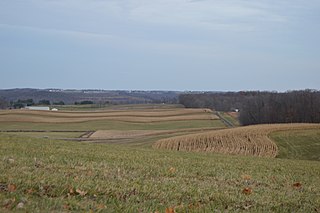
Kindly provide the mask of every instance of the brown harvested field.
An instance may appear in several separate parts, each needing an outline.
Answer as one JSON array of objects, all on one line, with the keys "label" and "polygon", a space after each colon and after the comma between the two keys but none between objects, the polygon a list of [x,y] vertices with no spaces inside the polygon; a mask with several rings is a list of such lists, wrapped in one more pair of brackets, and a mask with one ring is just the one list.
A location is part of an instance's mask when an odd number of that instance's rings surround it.
[{"label": "brown harvested field", "polygon": [[139,137],[152,135],[165,133],[167,131],[161,130],[129,130],[125,131],[119,130],[98,130],[90,136],[90,139],[117,139],[134,138]]},{"label": "brown harvested field", "polygon": [[266,157],[276,157],[278,153],[278,146],[269,138],[269,134],[273,132],[291,130],[320,129],[320,124],[271,124],[269,125],[257,125],[212,131],[196,134],[174,137],[157,141],[153,146],[155,148],[182,151],[211,152],[228,154],[247,155]]},{"label": "brown harvested field", "polygon": [[119,130],[99,130],[94,132],[90,137],[90,139],[125,139],[129,138],[131,139],[140,137],[153,136],[170,134],[179,133],[191,133],[205,131],[209,131],[218,128],[191,128],[187,129],[169,130],[125,130],[127,131]]},{"label": "brown harvested field", "polygon": [[212,112],[211,110],[205,109],[193,109],[176,108],[172,109],[163,109],[135,110],[110,110],[90,112],[64,111],[53,112],[51,111],[43,111],[21,110],[8,110],[0,112],[0,122],[34,122],[57,123],[82,122],[96,120],[109,120],[116,121],[139,122],[143,123],[146,122],[174,121],[187,120],[210,120],[219,119]]}]

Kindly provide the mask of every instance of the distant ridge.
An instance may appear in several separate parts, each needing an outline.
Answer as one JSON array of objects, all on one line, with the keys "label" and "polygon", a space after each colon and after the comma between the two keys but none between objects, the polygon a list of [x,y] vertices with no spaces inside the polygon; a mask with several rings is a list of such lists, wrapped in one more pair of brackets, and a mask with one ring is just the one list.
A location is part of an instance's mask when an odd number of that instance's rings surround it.
[{"label": "distant ridge", "polygon": [[36,102],[45,99],[51,102],[57,102],[62,101],[66,104],[72,104],[76,102],[87,100],[96,103],[103,103],[107,102],[115,104],[131,104],[154,103],[178,103],[178,95],[182,93],[177,91],[151,91],[129,90],[112,90],[90,89],[77,90],[75,89],[57,89],[53,88],[47,89],[21,88],[17,88],[13,89],[0,89],[0,97],[5,99],[7,102],[28,99],[32,99]]}]

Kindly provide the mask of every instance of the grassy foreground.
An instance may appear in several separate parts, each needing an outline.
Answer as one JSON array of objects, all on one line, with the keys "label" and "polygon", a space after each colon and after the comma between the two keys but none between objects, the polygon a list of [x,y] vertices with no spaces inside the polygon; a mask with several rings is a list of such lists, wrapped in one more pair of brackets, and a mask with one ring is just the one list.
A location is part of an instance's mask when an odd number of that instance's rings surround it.
[{"label": "grassy foreground", "polygon": [[212,154],[164,151],[121,145],[99,144],[59,141],[15,136],[2,133],[0,137],[0,191],[0,211],[18,210],[32,212],[46,212],[50,211],[59,212],[73,211],[116,212],[163,212],[173,210],[177,212],[197,212],[201,211],[214,212],[220,211],[273,212],[320,212],[320,161],[303,161],[250,157],[243,157]]}]

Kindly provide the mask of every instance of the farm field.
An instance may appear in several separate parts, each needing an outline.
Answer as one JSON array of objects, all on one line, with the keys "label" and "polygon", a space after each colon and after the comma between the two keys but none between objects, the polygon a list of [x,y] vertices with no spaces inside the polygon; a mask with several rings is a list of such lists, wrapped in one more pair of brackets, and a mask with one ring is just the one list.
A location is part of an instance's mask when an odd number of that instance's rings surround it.
[{"label": "farm field", "polygon": [[[235,137],[229,132],[246,127],[220,130],[226,128],[220,120],[210,116],[214,114],[208,110],[188,110],[171,106],[158,108],[139,105],[135,107],[120,106],[116,109],[85,112],[75,111],[59,112],[59,115],[33,112],[24,117],[22,121],[12,120],[20,117],[0,111],[0,170],[5,172],[0,172],[0,211],[53,212],[182,212],[307,212],[320,211],[319,189],[320,179],[320,163],[316,157],[318,152],[315,148],[319,142],[320,131],[317,125],[297,125],[294,129],[286,127],[273,126],[277,131],[263,130],[259,127],[249,127],[259,129],[262,138],[270,134],[272,148],[269,155],[260,154],[257,156],[274,156],[275,149],[281,158],[246,156],[207,152],[182,152],[153,148],[158,141],[189,137],[192,132],[196,135],[219,134],[224,131],[233,138]],[[34,122],[33,117],[38,116],[50,119],[73,119],[90,119],[85,121]],[[117,116],[124,118],[132,117],[162,119],[155,121],[146,120],[126,121],[108,118]],[[297,154],[296,150],[301,148],[306,139],[312,142],[310,147]],[[103,119],[92,119],[103,115]],[[170,119],[179,116],[181,120]],[[314,156],[309,158],[305,158],[301,156]],[[308,159],[313,161],[301,160],[297,159]],[[252,136],[252,133],[244,135]]]},{"label": "farm field", "polygon": [[160,122],[144,123],[126,122],[120,121],[100,120],[95,121],[80,122],[68,123],[51,123],[17,122],[0,122],[0,131],[17,130],[28,130],[57,131],[62,131],[66,130],[75,131],[80,131],[103,130],[168,130],[175,129],[198,128],[205,128],[209,127],[216,128],[225,128],[224,124],[219,120],[202,120],[182,121],[170,121]]},{"label": "farm field", "polygon": [[279,148],[279,152],[278,157],[280,158],[295,159],[312,160],[316,160],[320,161],[320,128],[316,129],[303,130],[285,131],[275,132],[270,135],[272,140],[276,141]]},{"label": "farm field", "polygon": [[[227,154],[249,155],[267,157],[276,157],[279,152],[277,143],[278,139],[275,139],[276,143],[270,139],[269,135],[274,132],[283,131],[309,130],[320,131],[320,124],[273,124],[271,125],[256,125],[222,130],[210,131],[203,133],[174,137],[157,141],[154,145],[154,148],[165,149],[180,151],[212,152]],[[292,144],[289,141],[288,144],[284,146],[282,144],[282,150],[290,144]],[[313,143],[311,146],[317,146],[319,141]],[[288,151],[291,152],[298,148],[296,147]],[[279,143],[281,144],[281,139]],[[301,140],[307,139],[305,138]],[[319,140],[319,138],[315,139]]]},{"label": "farm field", "polygon": [[0,179],[1,189],[0,193],[1,207],[2,211],[11,210],[16,211],[20,208],[27,211],[71,211],[146,212],[162,212],[173,210],[177,212],[194,211],[206,211],[285,212],[312,212],[320,206],[319,198],[320,168],[318,161],[303,161],[253,157],[247,156],[228,156],[217,154],[177,152],[122,145],[84,143],[14,136],[1,132],[0,142],[1,170]]},{"label": "farm field", "polygon": [[130,109],[136,110],[141,109],[139,110],[152,109],[169,109],[184,108],[184,106],[183,105],[175,104],[140,104],[132,105],[134,104],[120,105],[108,105],[100,106],[96,104],[90,104],[86,105],[53,105],[53,107],[59,109],[59,110],[70,111],[91,111],[110,110],[132,110]]},{"label": "farm field", "polygon": [[48,132],[44,131],[42,132],[10,132],[11,135],[16,135],[24,137],[28,137],[43,138],[59,139],[64,138],[77,138],[84,134],[86,132]]},{"label": "farm field", "polygon": [[144,111],[136,110],[110,110],[91,112],[71,112],[61,111],[57,112],[47,111],[18,110],[12,110],[0,112],[0,122],[22,122],[45,123],[70,123],[102,120],[113,121],[144,123],[152,122],[175,121],[202,120],[216,120],[219,118],[213,114],[211,110],[201,109],[180,109],[164,110],[158,109],[156,110],[142,110]]},{"label": "farm field", "polygon": [[57,131],[61,130],[80,131],[109,130],[169,130],[191,128],[205,128],[209,127],[216,128],[223,128],[224,124],[209,110],[203,109],[192,109],[176,108],[169,105],[166,109],[164,105],[154,109],[155,105],[149,107],[137,105],[137,108],[128,109],[128,106],[117,106],[117,109],[93,111],[60,111],[56,112],[46,111],[14,110],[0,111],[0,131],[17,130],[26,130]]}]

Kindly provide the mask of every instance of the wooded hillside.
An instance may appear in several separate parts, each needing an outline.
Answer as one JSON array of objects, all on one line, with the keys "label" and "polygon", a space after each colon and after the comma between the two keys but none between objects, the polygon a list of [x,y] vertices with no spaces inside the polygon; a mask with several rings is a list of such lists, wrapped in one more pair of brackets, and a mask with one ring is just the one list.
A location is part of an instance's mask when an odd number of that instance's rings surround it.
[{"label": "wooded hillside", "polygon": [[240,109],[240,121],[242,125],[274,123],[320,123],[320,91],[312,90],[303,90],[301,91],[291,91],[282,93],[272,92],[261,92],[257,91],[251,92],[238,92],[216,93],[192,94],[183,94],[179,96],[179,102],[187,107],[196,108],[194,107],[214,109],[218,111],[231,111],[235,109]]}]

